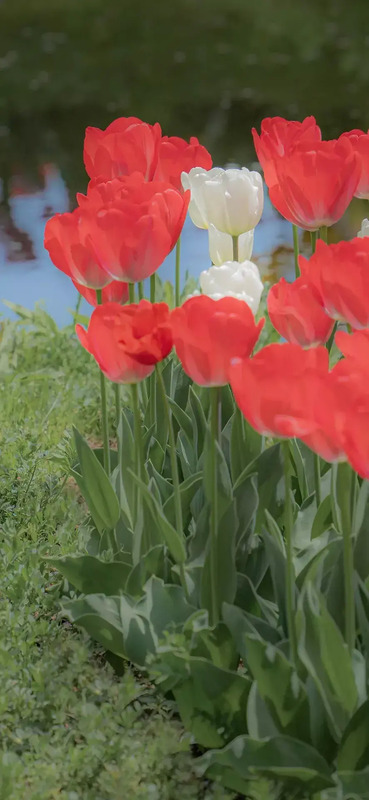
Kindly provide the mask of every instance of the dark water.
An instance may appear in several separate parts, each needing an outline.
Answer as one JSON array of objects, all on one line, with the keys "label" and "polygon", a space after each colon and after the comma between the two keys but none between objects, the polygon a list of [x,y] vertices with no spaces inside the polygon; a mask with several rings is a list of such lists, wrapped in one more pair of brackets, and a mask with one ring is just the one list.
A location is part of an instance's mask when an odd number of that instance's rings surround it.
[{"label": "dark water", "polygon": [[[87,184],[82,162],[83,132],[87,124],[104,127],[117,115],[136,115],[150,122],[159,121],[165,134],[185,136],[197,135],[213,154],[214,164],[236,163],[249,166],[255,159],[250,131],[264,116],[277,114],[296,119],[315,113],[326,139],[354,127],[368,128],[369,61],[368,0],[278,0],[193,0],[120,2],[105,0],[0,0],[0,297],[31,307],[41,298],[60,325],[70,320],[68,310],[77,300],[70,282],[50,264],[42,246],[44,222],[53,213],[74,208],[75,191],[84,191]],[[290,272],[292,261],[290,228],[266,203],[265,213],[255,235],[254,257],[268,280]],[[183,235],[182,268],[196,275],[209,264],[207,234],[194,228],[188,220]],[[369,216],[366,204],[354,203],[337,230],[330,233],[332,238],[354,236],[363,216]],[[164,278],[173,276],[172,256],[160,270]]]}]

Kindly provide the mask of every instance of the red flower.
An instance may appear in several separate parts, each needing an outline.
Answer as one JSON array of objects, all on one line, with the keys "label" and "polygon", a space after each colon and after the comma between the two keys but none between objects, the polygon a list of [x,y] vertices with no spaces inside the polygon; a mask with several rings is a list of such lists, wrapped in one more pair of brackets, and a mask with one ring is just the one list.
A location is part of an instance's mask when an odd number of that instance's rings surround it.
[{"label": "red flower", "polygon": [[260,433],[264,435],[286,438],[298,437],[327,460],[334,460],[340,456],[342,449],[338,440],[337,433],[329,413],[334,395],[328,373],[329,357],[326,348],[320,347],[304,350],[296,344],[269,344],[250,359],[235,360],[230,369],[230,383],[237,403],[248,422]]},{"label": "red flower", "polygon": [[369,132],[367,133],[358,129],[343,133],[340,138],[348,138],[352,145],[358,157],[360,165],[360,177],[358,185],[355,192],[356,197],[365,199],[369,199]]},{"label": "red flower", "polygon": [[309,347],[313,345],[324,344],[328,339],[335,323],[325,312],[311,287],[305,282],[304,278],[299,278],[292,283],[288,283],[282,278],[270,289],[267,300],[268,313],[272,324],[284,339],[293,344],[297,344],[303,347]]},{"label": "red flower", "polygon": [[160,142],[158,163],[155,171],[154,180],[157,180],[169,182],[179,190],[182,191],[181,176],[182,172],[188,172],[194,167],[201,167],[207,170],[211,169],[212,165],[212,157],[205,147],[201,145],[196,137],[191,137],[189,143],[180,137],[173,137],[163,136]]},{"label": "red flower", "polygon": [[78,195],[85,228],[96,258],[112,279],[131,282],[141,281],[153,274],[176,244],[184,224],[191,192],[182,194],[169,184],[157,181],[146,183],[142,176],[136,173],[130,176],[118,178],[107,182],[91,181],[87,195]]},{"label": "red flower", "polygon": [[334,319],[345,321],[355,329],[369,327],[369,238],[358,237],[348,242],[342,241],[336,244],[328,245],[319,239],[314,255],[308,261],[300,256],[299,263],[303,279],[313,289],[328,315]]},{"label": "red flower", "polygon": [[[120,281],[113,281],[102,289],[102,303],[113,302],[121,303],[122,304],[128,302],[129,292],[128,284]],[[78,292],[83,296],[90,305],[94,306],[98,305],[96,297],[96,290],[88,288],[74,281],[73,283]]]},{"label": "red flower", "polygon": [[343,331],[338,331],[335,336],[335,342],[338,347],[345,356],[353,359],[360,364],[361,364],[363,369],[369,369],[369,329],[361,329],[363,330],[358,330],[351,334]]},{"label": "red flower", "polygon": [[113,382],[124,383],[135,383],[142,380],[152,373],[156,364],[167,356],[172,348],[172,335],[169,320],[169,307],[164,303],[152,304],[143,299],[139,304],[132,304],[124,307],[116,303],[106,303],[97,307],[92,314],[87,331],[80,325],[76,325],[76,332],[83,347],[94,357],[103,373]]},{"label": "red flower", "polygon": [[111,282],[111,277],[102,267],[100,262],[90,245],[90,236],[83,223],[83,215],[80,209],[76,209],[71,213],[57,214],[46,222],[44,244],[55,266],[79,284],[95,289],[102,288]]},{"label": "red flower", "polygon": [[254,127],[252,130],[253,140],[258,159],[263,170],[265,182],[272,193],[274,205],[283,216],[289,213],[284,201],[283,195],[280,190],[275,165],[275,160],[284,157],[297,143],[308,141],[321,141],[321,131],[313,116],[308,116],[301,122],[287,120],[281,117],[265,118],[261,124],[261,131],[260,136]]},{"label": "red flower", "polygon": [[86,171],[91,178],[98,177],[107,180],[122,175],[128,175],[136,171],[140,172],[147,181],[152,179],[157,165],[159,144],[161,136],[161,129],[158,123],[151,125],[135,117],[123,117],[115,120],[104,130],[92,127],[86,129],[84,148],[84,160]]},{"label": "red flower", "polygon": [[[348,137],[337,140],[325,141],[304,141],[297,144],[284,155],[274,160],[278,183],[277,187],[270,187],[270,197],[272,202],[290,222],[307,230],[313,231],[323,226],[333,225],[342,217],[356,191],[360,176],[360,167],[359,160]],[[283,198],[283,208],[277,207],[281,194]]]},{"label": "red flower", "polygon": [[331,377],[334,393],[334,401],[333,410],[336,428],[338,432],[343,451],[353,468],[365,479],[369,478],[369,365],[367,359],[369,348],[369,331],[358,331],[351,335],[340,332],[337,336],[341,348],[348,353],[347,357],[338,362],[332,370]]},{"label": "red flower", "polygon": [[227,383],[230,363],[234,357],[246,357],[250,355],[258,339],[264,320],[260,320],[256,326],[251,310],[245,302],[231,297],[225,297],[219,300],[214,300],[204,294],[189,299],[180,307],[173,310],[171,314],[171,321],[173,336],[173,343],[184,370],[195,383],[206,386],[219,386]]}]

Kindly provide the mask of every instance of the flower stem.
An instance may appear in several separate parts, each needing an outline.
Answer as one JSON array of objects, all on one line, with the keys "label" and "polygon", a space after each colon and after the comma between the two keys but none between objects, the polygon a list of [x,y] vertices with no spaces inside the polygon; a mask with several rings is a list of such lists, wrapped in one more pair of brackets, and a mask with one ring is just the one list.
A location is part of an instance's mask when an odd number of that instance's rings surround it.
[{"label": "flower stem", "polygon": [[129,303],[134,303],[135,301],[135,287],[134,283],[130,283],[128,284],[129,292]]},{"label": "flower stem", "polygon": [[320,231],[320,238],[326,243],[328,243],[328,231],[327,226],[321,226]]},{"label": "flower stem", "polygon": [[[100,369],[100,384],[101,406],[101,420],[103,439],[104,467],[107,474],[110,475],[110,460],[109,437],[109,427],[107,409],[106,380],[102,371]],[[96,298],[98,306],[102,304],[102,289],[96,289]]]},{"label": "flower stem", "polygon": [[216,448],[218,439],[219,425],[219,404],[218,400],[220,390],[217,386],[210,388],[210,414],[211,418],[210,461],[211,498],[210,521],[210,565],[211,597],[211,624],[216,625],[219,620],[219,612],[217,599],[218,564],[217,553],[218,519],[217,478],[217,455]]},{"label": "flower stem", "polygon": [[299,258],[299,242],[298,227],[294,224],[292,224],[293,234],[294,256],[295,271],[295,275],[296,279],[300,276],[300,272],[298,260]]},{"label": "flower stem", "polygon": [[144,286],[142,281],[139,281],[138,284],[138,292],[139,300],[145,299],[144,298]]},{"label": "flower stem", "polygon": [[[142,481],[144,478],[144,462],[143,445],[141,423],[137,384],[131,384],[131,393],[134,418],[135,459],[135,472]],[[140,487],[136,485],[135,490],[134,513],[134,521],[137,521],[139,505]]]},{"label": "flower stem", "polygon": [[180,306],[180,295],[181,297],[180,284],[181,279],[180,272],[180,267],[181,245],[181,237],[179,237],[176,245],[175,260],[175,302],[176,306]]},{"label": "flower stem", "polygon": [[75,315],[78,315],[79,313],[80,308],[82,300],[82,295],[80,292],[78,295],[75,311]]},{"label": "flower stem", "polygon": [[156,293],[156,277],[155,273],[151,275],[150,280],[150,299],[151,303],[155,303]]},{"label": "flower stem", "polygon": [[120,386],[119,382],[114,384],[115,401],[115,405],[116,427],[117,432],[120,420]]},{"label": "flower stem", "polygon": [[239,237],[237,236],[232,236],[233,256],[233,261],[238,262],[239,258]]},{"label": "flower stem", "polygon": [[284,465],[285,491],[285,533],[286,555],[287,564],[286,567],[286,602],[287,620],[291,652],[291,657],[296,669],[298,665],[297,642],[295,623],[295,578],[293,562],[292,534],[293,522],[292,502],[291,495],[290,460],[289,441],[282,442]]},{"label": "flower stem", "polygon": [[318,509],[321,502],[321,495],[320,472],[320,459],[318,454],[314,452],[314,479],[315,491],[316,505]]},{"label": "flower stem", "polygon": [[349,651],[352,655],[355,645],[355,633],[356,629],[355,614],[354,581],[354,565],[352,541],[351,503],[352,499],[352,482],[354,478],[354,473],[348,463],[339,463],[337,466],[337,472],[341,472],[342,479],[338,484],[345,489],[341,493],[340,499],[343,542],[344,576],[345,598],[345,628],[346,640]]},{"label": "flower stem", "polygon": [[316,230],[310,232],[311,246],[312,252],[314,255],[316,247],[317,232]]},{"label": "flower stem", "polygon": [[[156,365],[156,374],[163,401],[164,410],[168,426],[171,467],[174,495],[176,526],[178,535],[184,540],[183,519],[178,468],[176,452],[176,446],[172,419],[172,415],[168,400],[162,375],[159,365]],[[189,599],[185,573],[183,563],[179,563],[179,569],[181,581],[187,599]]]}]

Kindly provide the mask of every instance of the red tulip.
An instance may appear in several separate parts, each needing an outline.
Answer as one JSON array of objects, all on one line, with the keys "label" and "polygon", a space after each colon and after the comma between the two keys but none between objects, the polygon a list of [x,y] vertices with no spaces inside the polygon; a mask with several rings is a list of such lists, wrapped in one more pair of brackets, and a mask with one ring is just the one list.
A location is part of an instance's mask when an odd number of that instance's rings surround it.
[{"label": "red tulip", "polygon": [[360,177],[358,185],[355,192],[356,197],[365,199],[369,199],[369,132],[365,133],[364,131],[356,129],[345,133],[339,138],[348,138],[352,145],[358,157],[360,165]]},{"label": "red tulip", "polygon": [[258,339],[264,320],[260,320],[256,326],[251,310],[247,304],[240,300],[230,297],[214,300],[203,294],[189,299],[180,307],[173,310],[171,314],[171,322],[175,349],[185,371],[193,381],[200,385],[209,386],[218,386],[226,384],[231,360],[235,357],[246,357],[250,355]]},{"label": "red tulip", "polygon": [[[113,281],[102,289],[102,303],[113,302],[121,303],[122,304],[127,302],[129,297],[129,289],[128,284],[120,281]],[[96,297],[96,290],[88,288],[74,281],[72,282],[78,291],[90,305],[94,306],[98,305]]]},{"label": "red tulip", "polygon": [[319,239],[314,255],[308,261],[301,256],[299,261],[302,277],[312,288],[328,315],[334,319],[345,321],[355,329],[369,327],[369,237],[362,238],[358,237],[348,242],[342,241],[336,244],[328,245]]},{"label": "red tulip", "polygon": [[158,123],[151,125],[135,117],[123,117],[115,120],[104,130],[92,127],[86,129],[84,148],[84,160],[86,171],[91,178],[96,177],[108,180],[121,175],[128,175],[137,171],[141,173],[146,180],[152,180],[157,165],[159,144],[161,136],[161,129]]},{"label": "red tulip", "polygon": [[343,354],[345,356],[353,359],[365,368],[369,369],[369,329],[361,329],[363,330],[358,330],[351,334],[343,331],[338,331],[335,336],[335,342],[339,349]]},{"label": "red tulip", "polygon": [[79,284],[94,289],[101,289],[111,282],[111,277],[102,267],[96,253],[91,250],[89,232],[83,224],[83,214],[80,209],[76,209],[71,213],[57,214],[46,222],[44,244],[49,253],[51,259],[55,266]]},{"label": "red tulip", "polygon": [[[274,160],[278,183],[277,188],[270,187],[270,197],[272,202],[290,222],[302,228],[312,231],[324,226],[331,226],[341,218],[355,194],[360,179],[360,163],[352,145],[347,138],[337,140],[325,141],[304,141],[297,144],[284,155]],[[283,209],[277,207],[281,194],[283,198]]]},{"label": "red tulip", "polygon": [[303,278],[299,278],[290,284],[282,277],[269,291],[267,302],[269,317],[274,327],[284,339],[291,343],[307,347],[323,344],[328,340],[334,326],[334,322],[325,312],[316,295]]},{"label": "red tulip", "polygon": [[296,344],[269,344],[250,359],[238,359],[233,362],[230,369],[230,383],[237,403],[248,422],[260,433],[264,435],[285,438],[298,437],[327,460],[334,460],[340,457],[342,449],[338,440],[337,432],[328,411],[332,408],[333,389],[329,379],[329,357],[326,348],[320,347],[304,350]]},{"label": "red tulip", "polygon": [[266,118],[262,120],[260,136],[254,127],[252,130],[253,140],[258,159],[263,170],[266,184],[273,195],[273,203],[280,213],[284,216],[289,213],[279,186],[275,164],[275,160],[284,157],[298,142],[313,141],[321,141],[321,131],[313,116],[308,116],[301,122],[287,120],[281,117]]},{"label": "red tulip", "polygon": [[346,457],[354,469],[365,479],[369,478],[369,365],[367,359],[369,348],[368,331],[359,331],[351,335],[340,332],[337,336],[343,350],[349,353],[347,357],[339,361],[332,370],[331,377],[334,392],[333,413],[342,448]]},{"label": "red tulip", "polygon": [[80,325],[76,325],[76,332],[83,347],[94,357],[103,373],[113,382],[128,384],[139,382],[153,372],[156,363],[166,358],[172,348],[172,335],[169,320],[169,307],[164,303],[152,304],[143,299],[139,304],[124,306],[114,303],[106,303],[97,307],[92,314],[87,331]]},{"label": "red tulip", "polygon": [[180,137],[173,137],[163,136],[160,142],[158,162],[153,179],[168,182],[182,192],[181,176],[182,172],[188,172],[194,167],[201,167],[207,170],[211,169],[212,165],[212,157],[205,147],[201,145],[196,137],[191,137],[189,143]]}]

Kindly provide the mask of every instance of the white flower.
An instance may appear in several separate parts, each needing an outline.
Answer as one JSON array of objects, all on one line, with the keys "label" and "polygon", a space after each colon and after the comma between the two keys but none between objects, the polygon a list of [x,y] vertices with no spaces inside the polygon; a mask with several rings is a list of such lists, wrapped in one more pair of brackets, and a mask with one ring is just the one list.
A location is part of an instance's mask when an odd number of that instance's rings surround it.
[{"label": "white flower", "polygon": [[366,218],[362,220],[361,227],[360,231],[357,234],[357,236],[362,238],[363,237],[369,236],[369,220]]},{"label": "white flower", "polygon": [[231,296],[246,302],[255,315],[258,309],[263,288],[263,284],[261,280],[258,268],[253,262],[247,260],[241,263],[229,261],[219,266],[214,266],[200,274],[200,285],[203,293],[216,300],[226,296]]},{"label": "white flower", "polygon": [[182,185],[185,190],[191,189],[191,199],[189,207],[189,213],[194,224],[201,228],[208,228],[212,223],[217,230],[232,236],[237,236],[255,228],[259,221],[263,210],[263,187],[261,175],[244,167],[240,169],[226,169],[214,168],[208,171],[196,166],[187,173],[182,173]]},{"label": "white flower", "polygon": [[[208,232],[209,236],[209,250],[211,261],[215,266],[219,266],[228,261],[233,261],[233,243],[232,238],[229,234],[218,231],[213,224],[210,224]],[[251,258],[253,247],[254,235],[254,231],[251,230],[240,235],[238,239],[238,259],[240,262],[247,261]]]}]

